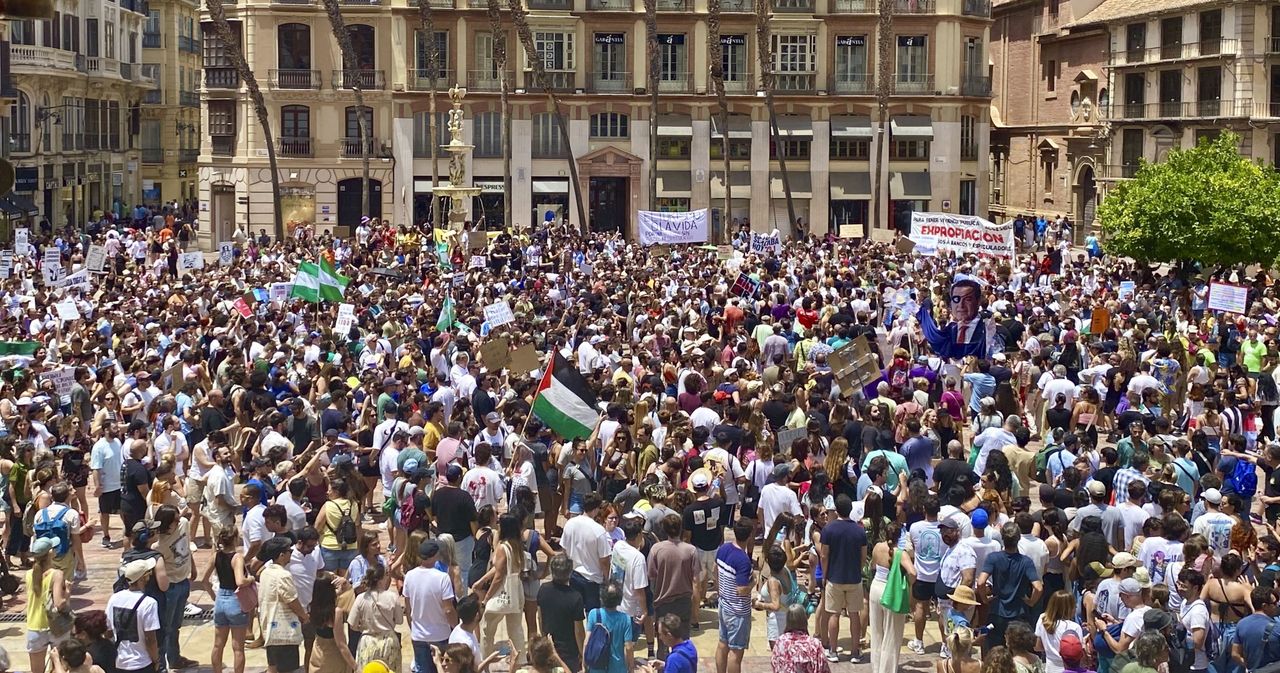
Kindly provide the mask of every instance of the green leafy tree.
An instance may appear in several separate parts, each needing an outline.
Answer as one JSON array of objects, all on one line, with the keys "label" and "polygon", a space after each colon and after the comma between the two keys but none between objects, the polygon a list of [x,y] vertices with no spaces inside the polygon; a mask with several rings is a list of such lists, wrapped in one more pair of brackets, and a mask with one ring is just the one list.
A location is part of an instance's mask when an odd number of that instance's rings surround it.
[{"label": "green leafy tree", "polygon": [[1105,248],[1109,253],[1127,256],[1143,262],[1197,262],[1207,265],[1261,264],[1271,266],[1280,263],[1280,174],[1273,168],[1240,156],[1238,135],[1227,132],[1212,140],[1204,140],[1194,149],[1172,151],[1165,162],[1142,165],[1134,179],[1122,182],[1110,191],[1097,212],[1104,234]]}]

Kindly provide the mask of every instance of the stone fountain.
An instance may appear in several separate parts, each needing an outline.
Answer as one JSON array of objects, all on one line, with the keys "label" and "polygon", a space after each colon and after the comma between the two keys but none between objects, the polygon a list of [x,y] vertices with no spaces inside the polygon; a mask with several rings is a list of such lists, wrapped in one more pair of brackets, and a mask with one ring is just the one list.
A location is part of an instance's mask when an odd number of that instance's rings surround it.
[{"label": "stone fountain", "polygon": [[480,187],[466,187],[466,161],[475,147],[463,141],[463,116],[462,103],[466,93],[465,88],[455,84],[449,91],[452,102],[452,108],[449,113],[448,128],[451,138],[449,143],[440,148],[449,154],[449,185],[435,188],[436,195],[448,196],[451,200],[447,229],[455,233],[462,231],[464,222],[470,220],[470,210],[473,198],[482,192]]}]

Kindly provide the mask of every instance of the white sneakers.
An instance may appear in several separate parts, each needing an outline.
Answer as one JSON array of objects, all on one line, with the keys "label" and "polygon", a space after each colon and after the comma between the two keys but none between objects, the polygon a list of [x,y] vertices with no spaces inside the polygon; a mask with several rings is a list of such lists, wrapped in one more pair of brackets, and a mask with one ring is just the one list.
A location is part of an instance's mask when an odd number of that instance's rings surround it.
[{"label": "white sneakers", "polygon": [[925,649],[923,641],[918,639],[914,639],[909,642],[907,646],[910,651],[918,655],[922,655],[925,654]]}]

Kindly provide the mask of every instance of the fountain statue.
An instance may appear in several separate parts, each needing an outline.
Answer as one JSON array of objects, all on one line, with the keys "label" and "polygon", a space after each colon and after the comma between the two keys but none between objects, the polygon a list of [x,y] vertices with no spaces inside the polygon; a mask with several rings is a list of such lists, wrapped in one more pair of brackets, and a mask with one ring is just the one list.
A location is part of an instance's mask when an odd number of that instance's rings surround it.
[{"label": "fountain statue", "polygon": [[448,219],[448,229],[456,233],[462,230],[464,222],[470,220],[470,209],[473,198],[481,192],[481,188],[465,186],[466,180],[466,160],[475,147],[463,141],[463,114],[462,105],[466,92],[465,88],[455,84],[449,91],[452,104],[447,127],[451,136],[450,142],[440,148],[449,154],[449,185],[436,187],[436,195],[448,197],[451,201]]}]

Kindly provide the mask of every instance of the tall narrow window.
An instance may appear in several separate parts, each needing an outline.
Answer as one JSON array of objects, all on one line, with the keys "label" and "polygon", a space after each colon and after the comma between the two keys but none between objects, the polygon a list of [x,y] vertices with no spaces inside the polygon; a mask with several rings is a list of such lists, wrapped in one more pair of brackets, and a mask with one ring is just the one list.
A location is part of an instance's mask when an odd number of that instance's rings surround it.
[{"label": "tall narrow window", "polygon": [[899,91],[910,92],[924,92],[930,88],[930,79],[928,71],[928,56],[927,37],[922,35],[910,36],[900,34],[897,38],[896,63],[896,87]]}]

